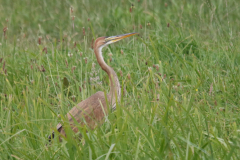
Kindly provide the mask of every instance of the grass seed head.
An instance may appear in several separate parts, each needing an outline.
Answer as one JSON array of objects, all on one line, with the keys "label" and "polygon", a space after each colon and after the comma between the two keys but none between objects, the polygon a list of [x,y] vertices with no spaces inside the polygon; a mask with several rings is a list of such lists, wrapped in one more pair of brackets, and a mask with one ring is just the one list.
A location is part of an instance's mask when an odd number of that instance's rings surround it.
[{"label": "grass seed head", "polygon": [[94,39],[93,37],[91,44],[91,47],[93,50],[94,46]]},{"label": "grass seed head", "polygon": [[85,32],[85,28],[84,29],[84,26],[82,30],[84,37],[86,33]]},{"label": "grass seed head", "polygon": [[131,4],[131,8],[133,9],[134,8],[134,4]]},{"label": "grass seed head", "polygon": [[123,52],[124,53],[122,49],[121,48],[121,53],[123,56]]},{"label": "grass seed head", "polygon": [[75,103],[76,96],[74,95],[73,94],[72,99]]},{"label": "grass seed head", "polygon": [[8,27],[4,27],[3,29],[4,35],[5,36],[8,29]]},{"label": "grass seed head", "polygon": [[68,55],[70,57],[74,56],[73,55],[73,53],[69,52]]},{"label": "grass seed head", "polygon": [[95,69],[96,64],[94,63],[92,63],[92,69]]},{"label": "grass seed head", "polygon": [[123,75],[123,74],[121,70],[119,71],[121,78]]},{"label": "grass seed head", "polygon": [[76,66],[73,66],[71,70],[72,72],[73,74],[73,72],[76,68]]},{"label": "grass seed head", "polygon": [[211,95],[213,88],[213,83],[212,83],[209,90],[209,95]]},{"label": "grass seed head", "polygon": [[41,45],[41,41],[42,37],[39,37],[38,40],[38,44]]},{"label": "grass seed head", "polygon": [[43,65],[40,67],[42,67],[41,71],[44,72],[46,71]]},{"label": "grass seed head", "polygon": [[130,81],[131,78],[130,73],[129,72],[127,76]]},{"label": "grass seed head", "polygon": [[68,68],[68,62],[69,61],[65,60],[66,68]]},{"label": "grass seed head", "polygon": [[82,90],[82,89],[79,85],[79,92],[83,91]]},{"label": "grass seed head", "polygon": [[2,69],[3,69],[4,71],[5,67],[6,62],[4,60]]},{"label": "grass seed head", "polygon": [[75,19],[75,16],[72,16],[72,21],[76,20]]},{"label": "grass seed head", "polygon": [[45,46],[42,51],[43,53],[44,51],[47,55],[47,48]]}]

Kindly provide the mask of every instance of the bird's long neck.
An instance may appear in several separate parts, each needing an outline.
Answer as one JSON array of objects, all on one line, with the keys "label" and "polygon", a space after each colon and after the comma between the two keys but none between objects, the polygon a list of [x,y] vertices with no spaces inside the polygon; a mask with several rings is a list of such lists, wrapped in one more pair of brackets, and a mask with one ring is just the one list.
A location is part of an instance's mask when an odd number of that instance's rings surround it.
[{"label": "bird's long neck", "polygon": [[108,74],[110,82],[110,93],[109,91],[108,95],[110,98],[110,103],[111,103],[113,108],[115,107],[116,99],[117,98],[119,103],[121,94],[121,90],[119,81],[117,75],[113,69],[105,63],[105,62],[102,55],[102,48],[104,47],[100,46],[102,47],[96,47],[94,50],[97,60],[102,69]]}]

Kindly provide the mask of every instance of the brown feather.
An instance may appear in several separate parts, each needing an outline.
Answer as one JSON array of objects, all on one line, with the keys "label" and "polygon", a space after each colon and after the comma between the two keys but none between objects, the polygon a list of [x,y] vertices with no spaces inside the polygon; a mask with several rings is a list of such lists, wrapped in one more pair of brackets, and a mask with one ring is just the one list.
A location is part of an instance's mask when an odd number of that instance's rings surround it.
[{"label": "brown feather", "polygon": [[[108,112],[104,94],[104,92],[99,91],[90,97],[85,100],[81,102],[71,109],[67,115],[68,120],[73,131],[77,133],[78,131],[78,127],[76,126],[72,117],[74,117],[77,122],[82,126],[85,125],[84,121],[85,121],[89,128],[94,129],[98,124],[102,124],[104,115],[104,112],[105,112],[106,115]],[[65,133],[64,129],[61,129],[61,134],[65,135]]]},{"label": "brown feather", "polygon": [[[87,124],[89,128],[93,129],[98,125],[103,123],[104,121],[104,116],[108,114],[107,105],[105,99],[104,92],[99,91],[83,101],[79,103],[74,107],[67,113],[67,118],[71,127],[71,128],[76,134],[78,131],[78,125],[77,127],[72,117],[80,124],[80,126],[86,125]],[[58,132],[64,136],[66,136],[66,134],[63,127],[61,123],[60,122],[57,126],[57,128]],[[53,137],[54,139],[54,132],[48,137],[49,139],[50,142]],[[109,97],[107,94],[107,99],[109,99]],[[61,142],[61,137],[60,140]],[[104,108],[104,112],[103,110]],[[104,113],[105,111],[105,115]]]}]

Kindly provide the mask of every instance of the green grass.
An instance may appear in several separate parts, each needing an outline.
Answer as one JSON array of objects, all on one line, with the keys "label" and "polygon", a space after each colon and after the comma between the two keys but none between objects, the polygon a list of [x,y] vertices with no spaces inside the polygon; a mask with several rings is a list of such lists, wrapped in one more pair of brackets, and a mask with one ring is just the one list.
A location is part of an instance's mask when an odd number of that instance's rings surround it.
[{"label": "green grass", "polygon": [[[118,1],[113,0],[109,2],[101,0],[81,1],[72,0],[60,1],[36,1],[32,0],[12,1],[0,0],[0,138],[0,159],[145,159],[240,159],[240,120],[239,116],[240,90],[240,46],[240,5],[237,0],[208,0],[194,1],[190,0],[178,1],[174,0],[168,1],[147,0],[133,1],[122,0]],[[109,89],[109,81],[106,73],[102,71],[97,63],[91,46],[92,40],[100,36],[108,36],[121,34],[137,31],[140,35],[123,40],[104,49],[104,56],[106,61],[118,74],[122,88],[123,95],[115,111],[109,114],[105,123],[97,128],[86,133],[87,127],[80,128],[83,137],[81,142],[73,138],[74,134],[69,130],[69,136],[61,143],[55,138],[53,143],[50,147],[46,147],[47,137],[55,128],[58,122],[64,121],[64,115],[75,105],[100,90],[107,93]],[[128,10],[133,2],[134,6],[131,14]],[[4,37],[3,27],[8,27]],[[113,54],[111,62],[109,53]],[[69,12],[72,5],[73,13]],[[85,27],[85,36],[82,32]],[[42,37],[39,45],[39,37]],[[100,79],[90,80],[97,77]],[[92,67],[93,62],[96,66]]]}]

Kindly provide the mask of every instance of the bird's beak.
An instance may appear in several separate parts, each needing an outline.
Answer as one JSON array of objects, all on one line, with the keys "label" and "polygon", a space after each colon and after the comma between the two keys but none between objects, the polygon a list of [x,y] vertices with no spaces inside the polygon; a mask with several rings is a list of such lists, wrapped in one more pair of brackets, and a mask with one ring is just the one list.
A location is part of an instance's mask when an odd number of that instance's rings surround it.
[{"label": "bird's beak", "polygon": [[114,43],[128,37],[138,34],[139,33],[126,33],[128,34],[124,34],[115,36],[106,37],[105,40],[105,42],[109,44],[112,43]]}]

